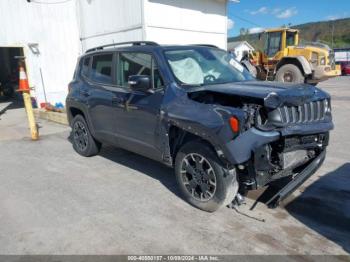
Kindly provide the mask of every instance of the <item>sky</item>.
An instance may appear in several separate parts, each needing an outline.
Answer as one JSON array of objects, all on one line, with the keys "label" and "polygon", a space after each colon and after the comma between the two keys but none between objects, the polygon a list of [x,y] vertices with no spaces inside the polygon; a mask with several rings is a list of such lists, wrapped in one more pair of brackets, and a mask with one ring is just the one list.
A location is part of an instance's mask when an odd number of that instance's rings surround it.
[{"label": "sky", "polygon": [[296,25],[304,23],[322,21],[350,17],[350,0],[269,0],[230,0],[228,4],[228,36],[236,36],[240,34],[240,29],[243,28],[249,29],[249,32],[254,33],[258,32],[265,28],[277,27],[291,23],[292,25]]}]

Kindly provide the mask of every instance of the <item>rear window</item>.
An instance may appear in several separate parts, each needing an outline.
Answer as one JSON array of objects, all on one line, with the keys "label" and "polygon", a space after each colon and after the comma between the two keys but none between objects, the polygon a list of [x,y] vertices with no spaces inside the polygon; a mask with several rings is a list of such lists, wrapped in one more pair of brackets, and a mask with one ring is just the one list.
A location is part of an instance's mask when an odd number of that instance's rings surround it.
[{"label": "rear window", "polygon": [[95,81],[98,82],[108,84],[112,84],[112,68],[113,54],[105,54],[101,55],[97,55],[93,56],[92,67],[91,66],[90,78]]}]

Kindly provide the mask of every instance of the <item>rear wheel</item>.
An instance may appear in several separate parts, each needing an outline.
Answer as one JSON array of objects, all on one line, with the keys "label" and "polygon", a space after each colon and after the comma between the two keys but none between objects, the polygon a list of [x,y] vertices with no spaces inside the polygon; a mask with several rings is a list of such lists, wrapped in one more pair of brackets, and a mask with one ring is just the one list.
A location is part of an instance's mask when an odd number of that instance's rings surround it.
[{"label": "rear wheel", "polygon": [[78,153],[83,156],[88,157],[96,155],[100,151],[101,145],[101,143],[100,143],[93,138],[89,130],[88,126],[84,117],[80,115],[76,115],[73,120],[72,123],[72,129],[73,147],[77,153]]},{"label": "rear wheel", "polygon": [[12,98],[14,95],[14,89],[12,85],[10,84],[6,84],[3,89],[4,96],[9,97],[7,98]]},{"label": "rear wheel", "polygon": [[215,153],[205,142],[189,142],[180,149],[176,157],[175,166],[175,172],[178,184],[184,197],[189,203],[198,208],[208,212],[213,212],[224,205],[228,205],[233,200],[237,193],[238,189],[238,184],[236,177],[235,170],[229,172],[224,169]]},{"label": "rear wheel", "polygon": [[299,83],[303,83],[305,82],[305,78],[300,70],[296,65],[290,64],[285,64],[287,65],[283,65],[277,72],[276,77],[276,81],[281,82]]}]

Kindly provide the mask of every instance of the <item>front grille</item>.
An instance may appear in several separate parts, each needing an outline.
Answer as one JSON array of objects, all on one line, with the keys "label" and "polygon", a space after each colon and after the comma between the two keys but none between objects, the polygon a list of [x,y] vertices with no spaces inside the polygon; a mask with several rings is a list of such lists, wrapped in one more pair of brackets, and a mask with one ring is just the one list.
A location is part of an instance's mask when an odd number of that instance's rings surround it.
[{"label": "front grille", "polygon": [[277,109],[278,110],[281,117],[281,119],[284,124],[295,123],[305,123],[319,121],[324,119],[325,117],[325,107],[327,106],[327,102],[326,100],[322,100],[320,101],[316,101],[308,103],[298,106],[284,106]]}]

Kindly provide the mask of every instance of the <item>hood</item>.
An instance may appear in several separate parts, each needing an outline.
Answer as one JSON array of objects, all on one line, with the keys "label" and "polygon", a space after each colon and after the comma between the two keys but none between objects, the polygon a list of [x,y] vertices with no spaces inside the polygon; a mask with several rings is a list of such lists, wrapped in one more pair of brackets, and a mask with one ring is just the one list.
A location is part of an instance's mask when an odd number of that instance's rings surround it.
[{"label": "hood", "polygon": [[210,91],[232,95],[262,99],[265,106],[271,108],[276,108],[283,105],[290,106],[296,106],[313,101],[329,98],[329,95],[325,92],[313,86],[304,84],[298,84],[274,82],[252,81],[247,81],[243,82],[239,82],[223,84],[210,85],[192,88],[187,92]]}]

